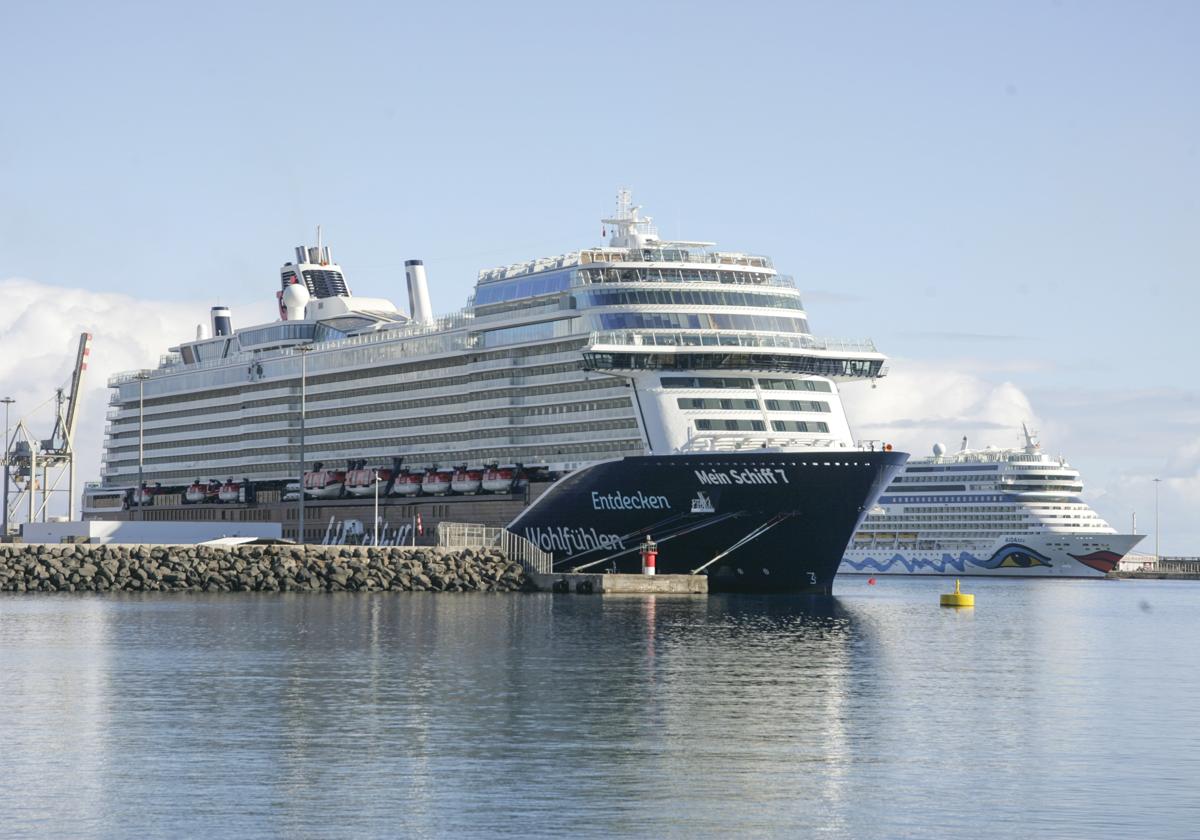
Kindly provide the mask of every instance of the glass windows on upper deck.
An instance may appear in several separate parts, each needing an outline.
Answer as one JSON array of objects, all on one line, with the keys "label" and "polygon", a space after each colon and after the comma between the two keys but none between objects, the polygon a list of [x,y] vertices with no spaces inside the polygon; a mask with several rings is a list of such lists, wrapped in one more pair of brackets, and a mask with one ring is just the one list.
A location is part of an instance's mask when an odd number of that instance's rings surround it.
[{"label": "glass windows on upper deck", "polygon": [[597,327],[602,330],[645,329],[674,329],[733,330],[767,332],[808,333],[808,326],[806,318],[755,314],[719,313],[627,312],[623,313],[605,313],[597,315]]},{"label": "glass windows on upper deck", "polygon": [[754,307],[803,311],[803,306],[799,296],[776,293],[722,290],[659,289],[580,290],[575,296],[578,308],[593,307],[648,305],[663,306],[725,306]]},{"label": "glass windows on upper deck", "polygon": [[480,284],[475,292],[474,305],[477,310],[519,300],[536,298],[565,292],[572,285],[572,270],[544,272],[501,281]]}]

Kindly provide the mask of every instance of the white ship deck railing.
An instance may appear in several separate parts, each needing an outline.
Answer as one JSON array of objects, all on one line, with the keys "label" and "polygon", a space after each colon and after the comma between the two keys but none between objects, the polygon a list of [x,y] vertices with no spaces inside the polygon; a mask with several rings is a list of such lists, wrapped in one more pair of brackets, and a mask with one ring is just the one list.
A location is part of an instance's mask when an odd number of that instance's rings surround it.
[{"label": "white ship deck railing", "polygon": [[632,251],[622,248],[596,248],[553,257],[527,261],[506,266],[480,270],[477,276],[479,282],[492,282],[539,272],[592,264],[636,262],[657,263],[712,264],[771,269],[774,265],[769,257],[762,255],[715,251],[691,248],[650,248]]},{"label": "white ship deck railing", "polygon": [[852,446],[842,440],[828,437],[808,438],[772,435],[768,434],[760,435],[715,434],[715,435],[695,435],[675,450],[680,453],[711,452],[740,452],[766,449],[785,450],[839,449],[854,451],[868,451],[864,448]]},{"label": "white ship deck railing", "polygon": [[733,252],[712,251],[681,247],[679,248],[648,248],[632,251],[624,249],[596,249],[585,251],[580,254],[580,264],[616,262],[632,262],[706,264],[726,265],[772,269],[774,265],[768,256]]},{"label": "white ship deck railing", "polygon": [[589,338],[589,350],[607,347],[738,347],[799,349],[828,352],[879,353],[870,339],[857,340],[829,339],[796,334],[745,332],[722,330],[693,330],[683,331],[661,330],[617,330],[591,332]]}]

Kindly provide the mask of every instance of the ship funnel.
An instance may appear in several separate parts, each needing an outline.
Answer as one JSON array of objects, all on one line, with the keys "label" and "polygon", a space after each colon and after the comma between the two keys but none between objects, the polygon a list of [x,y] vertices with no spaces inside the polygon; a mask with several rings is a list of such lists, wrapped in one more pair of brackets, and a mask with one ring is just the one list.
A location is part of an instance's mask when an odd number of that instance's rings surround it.
[{"label": "ship funnel", "polygon": [[410,315],[415,322],[423,324],[433,324],[433,319],[425,271],[422,260],[409,260],[405,263]]},{"label": "ship funnel", "polygon": [[213,337],[232,335],[232,330],[231,313],[228,307],[222,306],[213,306],[211,309],[211,333]]}]

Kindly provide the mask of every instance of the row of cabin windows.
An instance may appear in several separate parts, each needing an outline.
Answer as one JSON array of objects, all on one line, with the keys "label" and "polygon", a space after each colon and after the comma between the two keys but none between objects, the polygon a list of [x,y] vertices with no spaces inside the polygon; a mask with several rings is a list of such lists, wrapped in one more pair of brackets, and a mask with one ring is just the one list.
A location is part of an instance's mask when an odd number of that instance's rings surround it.
[{"label": "row of cabin windows", "polygon": [[[484,441],[493,437],[522,438],[535,438],[554,435],[594,435],[605,430],[629,430],[638,428],[634,419],[616,418],[597,421],[583,421],[565,424],[537,426],[500,426],[447,433],[433,434],[425,432],[414,436],[377,438],[353,441],[349,445],[360,448],[388,448],[403,451],[416,446],[477,440]],[[294,451],[299,447],[287,445],[256,447],[238,451],[238,455],[245,458],[276,454],[283,455]],[[173,453],[162,456],[144,458],[145,464],[166,464],[178,462],[181,455]],[[108,461],[109,466],[137,464],[136,447],[130,456],[118,461],[111,452]],[[178,448],[178,444],[162,443],[144,448],[157,450]],[[194,459],[220,457],[223,453],[191,453]],[[328,445],[318,441],[309,441],[308,445],[314,451]],[[545,446],[554,446],[556,442],[545,442]],[[344,448],[346,443],[336,444]]]},{"label": "row of cabin windows", "polygon": [[[494,421],[489,425],[481,425],[463,433],[433,433],[439,426],[430,424],[421,436],[405,440],[444,440],[446,434],[454,435],[451,439],[461,439],[474,434],[479,437],[509,434],[516,436],[540,434],[560,434],[583,429],[612,428],[607,425],[615,414],[618,423],[625,423],[625,416],[632,416],[631,403],[615,401],[617,407],[605,409],[606,415],[600,416],[600,409],[583,407],[589,416],[578,419],[571,425],[512,424],[503,422],[506,418],[502,415],[466,418],[462,415],[447,415],[437,418],[427,418],[422,421]],[[249,451],[286,451],[286,445],[299,440],[299,427],[262,432],[240,433],[240,427],[234,427],[229,434],[220,434],[211,428],[203,440],[203,444],[236,447],[277,439],[284,445],[267,449],[257,448]],[[341,435],[368,432],[398,432],[411,430],[412,426],[403,427],[394,422],[378,421],[306,428],[306,436],[311,446],[321,446],[320,436]],[[169,440],[152,442],[147,441],[142,448],[145,452],[187,450],[195,445],[195,440]],[[106,454],[111,460],[137,451],[136,443],[119,446],[110,446]]]},{"label": "row of cabin windows", "polygon": [[646,305],[673,306],[732,306],[803,310],[800,297],[794,294],[764,293],[716,290],[678,290],[639,289],[635,290],[586,290],[575,295],[578,308],[589,307]]},{"label": "row of cabin windows", "polygon": [[[308,373],[307,384],[311,390],[319,385],[396,376],[406,377],[406,382],[420,383],[422,387],[433,387],[432,383],[467,385],[477,381],[518,376],[525,377],[581,369],[582,360],[515,369],[499,367],[470,372],[468,364],[504,360],[515,366],[536,365],[543,357],[578,351],[587,339],[579,339],[526,349],[500,350],[476,354],[399,363],[378,367],[367,367],[324,373]],[[241,385],[233,387],[211,388],[193,392],[146,397],[146,407],[222,398],[238,401],[247,391],[277,389],[281,387],[298,387],[299,380],[297,376],[290,380],[256,383],[253,390]],[[119,401],[126,405],[137,405],[137,389],[126,384],[120,386],[124,399]],[[443,376],[439,379],[428,379],[430,375],[445,374],[455,369],[464,370],[463,374]],[[369,393],[374,389],[364,388],[361,393]]]},{"label": "row of cabin windows", "polygon": [[[411,409],[415,401],[404,403],[387,403],[319,413],[307,411],[305,416],[308,434],[312,435],[398,427],[402,424],[460,422],[467,418],[479,420],[502,417],[525,418],[579,412],[592,412],[633,406],[630,397],[624,395],[610,399],[583,400],[524,406],[517,405],[486,409],[469,409],[447,414],[380,420],[365,419],[352,424],[318,425],[317,420],[330,418],[367,417],[381,411],[395,411]],[[298,411],[286,411],[274,416],[263,416],[250,423],[234,421],[213,421],[184,425],[175,425],[144,430],[144,439],[150,441],[160,436],[203,431],[209,436],[227,430],[253,429],[255,424],[290,419],[286,428],[247,432],[239,436],[239,440],[251,440],[273,435],[295,434],[298,430],[298,420],[290,417]],[[109,435],[107,446],[111,450],[119,450],[118,441],[130,447],[139,436],[135,426],[132,430]],[[462,405],[462,399],[448,398],[431,403],[438,406]]]},{"label": "row of cabin windows", "polygon": [[[748,377],[663,376],[660,380],[663,388],[726,389],[753,389],[754,380]],[[829,382],[820,380],[805,380],[770,378],[758,378],[758,386],[765,390],[781,390],[823,392],[832,393],[832,387]]]},{"label": "row of cabin windows", "polygon": [[[733,410],[761,410],[761,404],[755,399],[707,398],[677,398],[678,407],[685,410],[708,409]],[[767,411],[794,412],[830,412],[828,403],[816,401],[782,400],[766,400]]]},{"label": "row of cabin windows", "polygon": [[[566,380],[549,385],[510,385],[506,383],[490,389],[475,389],[467,393],[458,392],[448,395],[407,400],[381,401],[354,407],[354,412],[395,411],[446,405],[458,405],[469,411],[471,402],[506,398],[525,399],[538,396],[559,395],[569,398],[580,392],[626,387],[623,382],[608,377]],[[379,387],[314,395],[310,392],[306,398],[306,418],[315,418],[343,415],[349,410],[343,406],[321,409],[321,404],[328,400],[340,401],[362,396],[371,396],[380,400],[393,395],[403,395],[434,387],[447,387],[443,380],[431,380],[417,388],[405,386],[403,390]],[[245,411],[249,409],[273,407],[281,414],[299,412],[298,395],[286,394],[274,398],[238,401],[233,404],[146,414],[146,422],[182,418],[194,419],[206,413],[223,413],[233,410]],[[114,428],[119,424],[127,424],[128,428],[137,430],[136,407],[133,413],[112,421]],[[201,427],[180,426],[174,428],[179,431]],[[269,418],[271,414],[259,414],[258,419]]]},{"label": "row of cabin windows", "polygon": [[[765,421],[757,420],[702,418],[695,421],[697,431],[765,431]],[[795,421],[771,421],[772,431],[781,432],[828,433],[828,424],[823,422]]]}]

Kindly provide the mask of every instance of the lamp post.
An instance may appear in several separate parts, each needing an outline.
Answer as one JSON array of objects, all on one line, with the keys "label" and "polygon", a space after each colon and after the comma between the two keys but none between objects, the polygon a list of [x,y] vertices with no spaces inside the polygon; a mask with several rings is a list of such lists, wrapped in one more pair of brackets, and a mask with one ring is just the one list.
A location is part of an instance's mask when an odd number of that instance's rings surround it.
[{"label": "lamp post", "polygon": [[374,522],[373,545],[377,547],[379,544],[379,485],[380,477],[378,468],[373,468],[374,480]]},{"label": "lamp post", "polygon": [[9,439],[9,408],[16,401],[10,397],[5,397],[0,401],[5,407],[4,448],[3,457],[4,472],[3,485],[3,526],[0,530],[0,537],[6,537],[8,533],[9,521],[8,501],[9,495],[9,467],[10,447],[11,443]]},{"label": "lamp post", "polygon": [[299,463],[298,524],[298,544],[305,545],[305,483],[304,479],[305,461],[306,372],[306,357],[311,348],[306,345],[299,345],[294,348],[301,356],[300,395],[299,442]]},{"label": "lamp post", "polygon": [[138,480],[135,492],[135,499],[139,520],[144,520],[143,506],[144,502],[144,494],[143,490],[144,484],[143,476],[144,464],[144,384],[149,374],[143,370],[136,375],[139,387],[139,415],[138,438]]},{"label": "lamp post", "polygon": [[1160,560],[1159,524],[1159,487],[1161,480],[1160,478],[1154,478],[1155,488],[1155,565],[1157,566]]}]

